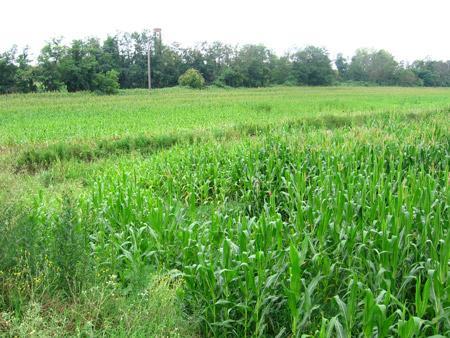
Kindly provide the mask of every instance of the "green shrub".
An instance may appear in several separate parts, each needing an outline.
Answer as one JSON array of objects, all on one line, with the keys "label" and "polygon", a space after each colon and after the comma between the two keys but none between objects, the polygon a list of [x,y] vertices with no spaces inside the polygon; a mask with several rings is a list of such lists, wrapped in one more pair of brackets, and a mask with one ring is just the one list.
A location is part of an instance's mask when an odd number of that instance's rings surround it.
[{"label": "green shrub", "polygon": [[200,88],[204,87],[205,81],[203,77],[199,71],[193,68],[190,68],[183,74],[178,78],[179,85],[197,89],[202,89]]},{"label": "green shrub", "polygon": [[93,83],[93,88],[97,93],[110,95],[118,93],[120,87],[119,82],[119,74],[116,70],[112,70],[105,73],[100,73],[96,74]]}]

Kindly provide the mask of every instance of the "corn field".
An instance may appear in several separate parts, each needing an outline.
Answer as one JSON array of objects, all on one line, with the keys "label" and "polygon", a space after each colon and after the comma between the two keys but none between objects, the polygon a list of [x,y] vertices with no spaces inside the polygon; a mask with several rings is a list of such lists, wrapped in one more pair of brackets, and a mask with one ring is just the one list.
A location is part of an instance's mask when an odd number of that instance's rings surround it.
[{"label": "corn field", "polygon": [[[11,221],[3,226],[16,246],[5,257],[1,282],[22,284],[22,293],[44,294],[56,289],[75,294],[90,283],[102,283],[114,276],[119,289],[126,294],[132,293],[148,275],[165,272],[172,283],[180,283],[179,298],[184,315],[195,319],[197,335],[225,337],[445,337],[450,335],[450,321],[449,136],[450,93],[439,109],[389,112],[389,106],[380,111],[346,116],[342,121],[339,114],[324,115],[318,120],[285,118],[282,122],[242,124],[229,133],[205,131],[200,135],[180,136],[168,145],[143,152],[144,146],[132,146],[111,156],[61,157],[65,150],[55,151],[54,159],[43,166],[26,167],[39,155],[11,156],[11,167],[21,174],[44,183],[39,193],[33,195],[26,216],[11,226]],[[4,308],[14,307],[14,297],[4,287],[2,293]],[[64,180],[62,198],[54,198],[57,180]],[[24,277],[7,277],[19,266],[26,266]],[[68,184],[74,174],[81,185]],[[16,240],[19,235],[27,239],[23,243]]]}]

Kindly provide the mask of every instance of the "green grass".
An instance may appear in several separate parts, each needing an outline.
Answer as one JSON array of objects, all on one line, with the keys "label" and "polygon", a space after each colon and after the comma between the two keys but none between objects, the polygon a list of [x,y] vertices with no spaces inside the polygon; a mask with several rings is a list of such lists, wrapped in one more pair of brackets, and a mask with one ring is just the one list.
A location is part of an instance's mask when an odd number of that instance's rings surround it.
[{"label": "green grass", "polygon": [[151,93],[144,90],[123,91],[119,96],[99,96],[87,93],[65,94],[53,94],[9,95],[0,98],[0,145],[18,145],[30,143],[48,143],[89,141],[107,138],[122,138],[128,136],[169,134],[227,128],[242,124],[256,123],[260,124],[280,122],[305,116],[316,116],[320,114],[337,114],[342,115],[357,114],[417,112],[449,108],[449,89],[401,88],[341,88],[277,87],[273,88],[224,90],[220,89],[210,89],[198,91],[177,88],[156,90]]},{"label": "green grass", "polygon": [[189,91],[184,89],[121,92],[118,97],[99,97],[89,94],[43,94],[0,97],[1,134],[0,215],[0,332],[7,335],[74,336],[162,336],[355,337],[421,337],[450,335],[449,129],[450,97],[449,89],[355,88],[291,88]]}]

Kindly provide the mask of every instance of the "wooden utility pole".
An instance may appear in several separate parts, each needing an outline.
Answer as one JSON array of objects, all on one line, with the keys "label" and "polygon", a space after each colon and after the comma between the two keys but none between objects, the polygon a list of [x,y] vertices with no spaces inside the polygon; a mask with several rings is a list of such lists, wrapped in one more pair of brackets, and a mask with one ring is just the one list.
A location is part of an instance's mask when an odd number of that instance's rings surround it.
[{"label": "wooden utility pole", "polygon": [[148,56],[147,60],[148,72],[148,89],[151,90],[151,36],[148,42]]}]

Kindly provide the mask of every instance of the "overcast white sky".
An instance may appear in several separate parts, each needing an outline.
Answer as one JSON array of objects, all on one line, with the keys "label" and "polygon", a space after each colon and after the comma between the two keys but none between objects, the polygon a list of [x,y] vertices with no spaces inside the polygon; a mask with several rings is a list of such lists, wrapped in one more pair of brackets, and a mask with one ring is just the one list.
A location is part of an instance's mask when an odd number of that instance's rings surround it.
[{"label": "overcast white sky", "polygon": [[278,0],[274,1],[258,0],[193,0],[189,1],[175,0],[112,0],[106,1],[84,0],[67,1],[61,0],[0,0],[0,52],[16,44],[20,47],[30,46],[35,55],[46,41],[53,37],[64,36],[67,40],[95,36],[103,38],[109,33],[120,31],[140,31],[144,29],[158,27],[162,28],[163,39],[166,44],[175,41],[191,46],[197,42],[218,40],[232,44],[263,43],[280,54],[293,47],[300,47],[310,44],[326,47],[333,57],[339,51],[350,57],[357,47],[386,48],[399,60],[412,60],[429,56],[435,59],[450,59],[450,0]]}]

